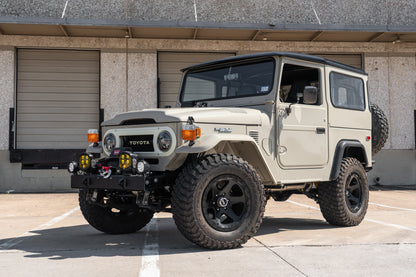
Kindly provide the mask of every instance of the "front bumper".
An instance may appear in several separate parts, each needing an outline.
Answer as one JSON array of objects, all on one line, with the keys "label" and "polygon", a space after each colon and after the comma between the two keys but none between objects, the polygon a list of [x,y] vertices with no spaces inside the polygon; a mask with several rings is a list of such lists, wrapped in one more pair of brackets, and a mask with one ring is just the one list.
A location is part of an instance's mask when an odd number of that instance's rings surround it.
[{"label": "front bumper", "polygon": [[136,191],[145,191],[145,185],[146,177],[143,175],[126,176],[124,175],[115,175],[105,178],[99,175],[71,175],[71,188],[82,189],[104,189],[113,190]]}]

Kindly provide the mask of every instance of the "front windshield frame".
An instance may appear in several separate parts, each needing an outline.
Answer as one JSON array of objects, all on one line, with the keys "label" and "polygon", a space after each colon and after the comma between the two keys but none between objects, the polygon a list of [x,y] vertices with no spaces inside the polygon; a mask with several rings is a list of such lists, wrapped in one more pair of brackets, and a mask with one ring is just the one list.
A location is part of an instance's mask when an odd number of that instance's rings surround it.
[{"label": "front windshield frame", "polygon": [[[183,77],[179,100],[182,107],[189,107],[198,105],[198,103],[203,103],[209,101],[214,101],[230,99],[237,98],[242,98],[260,96],[264,96],[269,94],[273,91],[275,80],[276,64],[276,60],[272,57],[267,57],[265,58],[239,61],[231,63],[227,63],[201,68],[192,69],[186,72]],[[252,65],[266,64],[270,62],[271,68],[267,68],[268,78],[268,83],[262,86],[261,87],[261,91],[250,93],[246,95],[229,95],[218,97],[212,97],[190,100],[184,100],[185,91],[187,84],[188,78],[196,74],[201,73],[214,71],[227,70],[237,67],[249,66]],[[215,81],[220,83],[220,77]],[[232,75],[230,71],[229,70],[229,75]],[[241,82],[245,82],[242,78]],[[253,74],[254,77],[257,74]],[[227,91],[228,89],[231,87],[227,87]]]}]

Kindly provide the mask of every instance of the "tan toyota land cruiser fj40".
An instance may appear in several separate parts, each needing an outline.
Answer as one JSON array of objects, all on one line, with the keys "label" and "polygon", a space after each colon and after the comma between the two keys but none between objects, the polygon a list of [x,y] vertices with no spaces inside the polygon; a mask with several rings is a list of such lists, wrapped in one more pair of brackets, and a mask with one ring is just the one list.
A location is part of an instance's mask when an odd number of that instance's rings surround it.
[{"label": "tan toyota land cruiser fj40", "polygon": [[93,130],[89,135],[90,146],[78,159],[69,164],[72,188],[78,188],[81,211],[88,222],[103,233],[118,234],[135,232],[147,225],[155,212],[172,212],[177,227],[186,238],[203,247],[214,249],[234,248],[243,244],[255,234],[260,227],[267,199],[272,198],[277,201],[286,201],[293,193],[300,193],[316,200],[326,221],[336,226],[356,226],[363,220],[368,206],[369,190],[366,173],[373,167],[372,155],[383,147],[388,134],[387,119],[378,107],[369,103],[367,87],[367,76],[362,70],[319,57],[294,53],[273,52],[238,56],[209,62],[185,68],[177,108],[134,111],[120,114],[102,123],[103,141],[98,142],[98,132]]}]

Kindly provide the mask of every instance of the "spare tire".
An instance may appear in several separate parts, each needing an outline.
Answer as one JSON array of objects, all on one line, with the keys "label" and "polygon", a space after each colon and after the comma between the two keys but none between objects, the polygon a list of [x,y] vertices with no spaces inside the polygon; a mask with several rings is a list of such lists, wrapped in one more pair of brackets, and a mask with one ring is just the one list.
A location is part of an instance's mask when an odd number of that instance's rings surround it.
[{"label": "spare tire", "polygon": [[372,114],[372,153],[373,155],[377,153],[381,150],[385,143],[388,137],[389,129],[388,120],[386,116],[382,110],[375,104],[371,103],[370,105],[370,109]]}]

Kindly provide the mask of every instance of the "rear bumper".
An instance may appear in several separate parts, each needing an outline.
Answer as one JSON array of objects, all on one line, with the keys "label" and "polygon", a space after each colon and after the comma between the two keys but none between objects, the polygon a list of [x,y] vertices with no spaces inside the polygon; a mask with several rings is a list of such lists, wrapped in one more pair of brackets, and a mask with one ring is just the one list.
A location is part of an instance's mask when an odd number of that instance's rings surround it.
[{"label": "rear bumper", "polygon": [[71,175],[71,188],[82,189],[104,189],[113,190],[136,191],[145,191],[145,183],[146,177],[141,175],[129,176],[118,175],[114,175],[108,178],[103,177],[98,175]]}]

